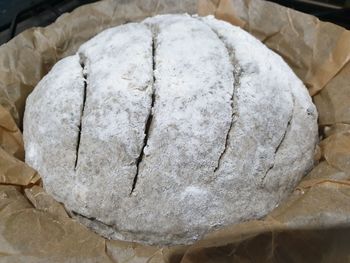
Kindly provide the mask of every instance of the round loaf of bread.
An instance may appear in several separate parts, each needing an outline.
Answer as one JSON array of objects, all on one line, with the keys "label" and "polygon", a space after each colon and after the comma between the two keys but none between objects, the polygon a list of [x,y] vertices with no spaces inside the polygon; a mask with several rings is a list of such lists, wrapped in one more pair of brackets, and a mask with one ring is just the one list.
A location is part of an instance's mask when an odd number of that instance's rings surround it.
[{"label": "round loaf of bread", "polygon": [[263,217],[280,203],[293,189],[301,178],[313,166],[313,155],[317,137],[317,112],[305,87],[284,61],[255,38],[239,28],[214,18],[183,15],[163,15],[147,19],[140,23],[130,23],[105,30],[81,46],[76,54],[60,60],[40,82],[27,99],[24,121],[24,138],[27,163],[36,169],[42,177],[45,189],[59,201],[81,222],[107,238],[142,242],[150,244],[188,244],[200,238],[209,231],[231,224]]}]

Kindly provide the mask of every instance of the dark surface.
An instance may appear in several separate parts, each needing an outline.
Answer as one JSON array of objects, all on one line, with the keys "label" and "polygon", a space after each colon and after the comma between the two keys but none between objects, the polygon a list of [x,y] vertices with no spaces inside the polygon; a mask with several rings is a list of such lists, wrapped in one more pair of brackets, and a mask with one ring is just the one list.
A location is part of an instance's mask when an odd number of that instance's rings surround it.
[{"label": "dark surface", "polygon": [[5,43],[19,33],[28,28],[39,26],[45,26],[55,21],[57,17],[64,13],[69,12],[81,5],[96,2],[96,0],[0,0],[0,44]]},{"label": "dark surface", "polygon": [[0,24],[0,29],[1,31],[10,25],[12,20],[17,13],[21,10],[28,9],[28,8],[45,2],[45,0],[32,0],[28,1],[24,0],[25,1],[18,0],[14,0],[10,1],[6,0],[0,0],[0,10],[1,15]]},{"label": "dark surface", "polygon": [[320,20],[334,23],[344,27],[350,30],[350,0],[328,0],[330,1],[324,0],[269,0],[270,2],[274,2],[287,7],[306,13],[313,15],[319,18]]}]

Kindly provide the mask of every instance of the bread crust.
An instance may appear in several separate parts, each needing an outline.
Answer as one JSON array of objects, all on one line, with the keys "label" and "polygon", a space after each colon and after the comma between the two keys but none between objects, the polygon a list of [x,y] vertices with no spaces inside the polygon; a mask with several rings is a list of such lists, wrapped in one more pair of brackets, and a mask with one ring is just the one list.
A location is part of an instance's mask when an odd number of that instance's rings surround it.
[{"label": "bread crust", "polygon": [[46,190],[67,207],[81,222],[107,238],[166,245],[191,243],[210,231],[226,225],[263,217],[283,200],[293,189],[299,180],[313,166],[313,154],[317,138],[317,112],[305,87],[283,60],[259,41],[241,29],[211,17],[204,18],[186,15],[162,15],[147,19],[140,23],[131,23],[106,30],[81,46],[76,55],[60,60],[27,99],[24,123],[24,138],[27,162],[41,173]]}]

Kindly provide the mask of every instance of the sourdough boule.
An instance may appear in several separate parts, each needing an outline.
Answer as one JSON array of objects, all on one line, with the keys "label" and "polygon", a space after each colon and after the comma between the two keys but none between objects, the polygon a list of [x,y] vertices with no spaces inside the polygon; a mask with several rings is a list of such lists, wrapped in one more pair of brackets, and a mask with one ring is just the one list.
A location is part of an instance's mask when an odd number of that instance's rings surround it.
[{"label": "sourdough boule", "polygon": [[301,178],[313,166],[313,155],[317,137],[317,112],[305,87],[283,60],[259,41],[241,29],[214,18],[183,15],[162,15],[146,19],[140,23],[130,23],[105,30],[81,46],[76,54],[60,60],[39,83],[27,99],[24,121],[24,138],[27,162],[41,174],[45,189],[59,201],[81,222],[107,238],[142,242],[150,244],[188,244],[200,238],[211,230],[231,224],[263,217],[287,197]]}]

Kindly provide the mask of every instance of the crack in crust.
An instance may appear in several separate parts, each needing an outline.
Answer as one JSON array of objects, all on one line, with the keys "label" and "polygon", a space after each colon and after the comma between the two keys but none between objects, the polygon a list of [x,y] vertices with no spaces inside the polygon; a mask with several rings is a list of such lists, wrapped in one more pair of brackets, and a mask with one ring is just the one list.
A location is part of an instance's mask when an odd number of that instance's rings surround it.
[{"label": "crack in crust", "polygon": [[86,100],[87,90],[87,82],[86,63],[86,58],[82,55],[84,54],[79,53],[80,62],[79,60],[82,70],[82,75],[84,79],[83,97],[83,101],[81,109],[80,120],[78,128],[79,130],[77,141],[76,150],[76,157],[75,161],[74,170],[78,169],[77,168],[78,161],[79,155],[80,142],[82,130],[82,123],[84,112]]},{"label": "crack in crust", "polygon": [[109,228],[114,228],[114,224],[108,224],[101,221],[94,217],[89,217],[79,213],[75,211],[71,211],[72,215],[75,217],[80,217],[85,219],[89,221],[90,222],[97,222],[97,223],[105,226]]},{"label": "crack in crust", "polygon": [[[227,150],[230,138],[230,133],[233,128],[235,123],[239,116],[237,109],[237,90],[240,84],[241,77],[244,73],[243,69],[240,66],[238,62],[235,57],[235,53],[234,49],[226,44],[224,40],[217,31],[209,26],[209,27],[217,36],[222,42],[226,48],[232,65],[233,65],[234,69],[233,73],[234,77],[233,93],[231,98],[232,116],[230,125],[226,135],[224,150],[221,153],[218,159],[217,165],[214,169],[214,174],[220,168],[221,162]],[[286,136],[290,129],[292,118],[293,120],[294,113],[295,99],[293,93],[291,92],[292,99],[293,103],[293,109],[289,118],[286,128],[282,137],[274,152],[274,158],[275,158],[280,148],[286,137]],[[261,178],[260,184],[262,185],[269,171],[273,169],[275,162],[268,168],[266,172]]]},{"label": "crack in crust", "polygon": [[146,122],[144,131],[145,135],[142,148],[141,149],[140,154],[136,161],[136,173],[134,177],[132,187],[130,192],[129,195],[130,196],[132,195],[135,189],[137,183],[140,165],[143,159],[144,155],[144,150],[147,145],[151,126],[152,125],[153,115],[153,109],[155,101],[155,80],[156,82],[155,73],[155,58],[156,40],[154,35],[153,34],[152,41],[152,60],[153,80],[151,100],[151,106],[148,117]]},{"label": "crack in crust", "polygon": [[[235,57],[235,53],[234,49],[227,45],[223,39],[216,30],[208,26],[208,27],[218,38],[223,44],[224,45],[226,49],[231,63],[233,67],[233,74],[234,78],[233,89],[231,99],[231,103],[230,103],[232,111],[231,116],[231,122],[226,134],[225,139],[224,149],[223,150],[220,154],[217,163],[216,167],[214,169],[214,174],[220,168],[221,162],[227,150],[230,139],[230,134],[239,116],[237,108],[237,90],[240,85],[240,81],[242,76],[244,72],[242,68],[239,64]],[[199,20],[201,20],[200,17]]]},{"label": "crack in crust", "polygon": [[269,172],[274,168],[276,155],[277,155],[281,146],[285,140],[286,137],[291,128],[291,124],[294,114],[295,103],[295,99],[293,93],[291,92],[292,99],[293,105],[292,111],[288,120],[286,128],[282,137],[281,138],[281,139],[275,150],[274,155],[274,161],[272,165],[268,168],[265,174],[261,177],[260,186],[262,187],[265,180]]},{"label": "crack in crust", "polygon": [[231,130],[232,130],[234,125],[237,120],[238,116],[237,106],[237,97],[236,99],[237,90],[240,84],[240,79],[243,73],[243,71],[241,67],[240,67],[237,62],[236,64],[232,58],[233,57],[232,52],[231,54],[228,48],[227,49],[231,60],[234,67],[233,76],[234,74],[234,80],[233,91],[231,99],[231,109],[232,107],[231,122],[229,128],[226,134],[225,141],[224,149],[221,153],[218,159],[217,165],[214,169],[214,173],[220,168],[221,162],[221,161],[227,150],[228,145],[230,137]]}]

